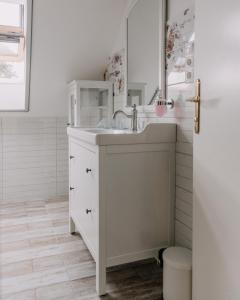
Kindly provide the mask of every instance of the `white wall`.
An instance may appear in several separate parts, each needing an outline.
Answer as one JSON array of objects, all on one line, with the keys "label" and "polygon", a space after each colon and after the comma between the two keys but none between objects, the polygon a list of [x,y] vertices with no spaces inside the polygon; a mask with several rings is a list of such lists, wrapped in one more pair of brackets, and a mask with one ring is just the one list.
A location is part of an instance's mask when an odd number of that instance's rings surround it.
[{"label": "white wall", "polygon": [[31,77],[30,112],[26,113],[1,113],[1,115],[34,117],[41,116],[66,116],[67,110],[66,83],[74,79],[86,79],[93,80],[102,78],[107,58],[112,48],[115,37],[119,28],[123,13],[127,0],[62,0],[35,0],[33,10],[32,54]]}]

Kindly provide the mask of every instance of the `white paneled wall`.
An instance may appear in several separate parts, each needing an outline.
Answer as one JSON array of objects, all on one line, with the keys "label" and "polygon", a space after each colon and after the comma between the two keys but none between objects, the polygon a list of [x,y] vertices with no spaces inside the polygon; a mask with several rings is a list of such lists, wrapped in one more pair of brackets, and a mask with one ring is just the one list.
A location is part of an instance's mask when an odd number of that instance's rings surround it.
[{"label": "white paneled wall", "polygon": [[1,164],[1,175],[0,179],[1,195],[2,202],[21,201],[44,199],[61,195],[67,194],[68,178],[68,170],[67,166],[68,160],[67,151],[66,118],[13,118],[7,117],[0,119]]},{"label": "white paneled wall", "polygon": [[194,94],[194,86],[190,84],[191,85],[185,85],[181,88],[180,84],[176,90],[170,87],[168,89],[168,95],[177,101],[175,110],[177,111],[175,118],[178,124],[177,131],[176,161],[176,191],[175,214],[175,241],[177,245],[184,246],[190,248],[192,247],[192,213],[193,197],[192,193],[193,189],[193,138],[193,130],[194,124],[193,120],[194,114],[194,105],[185,101],[188,98],[192,97]]},{"label": "white paneled wall", "polygon": [[193,140],[193,128],[194,124],[193,120],[194,110],[194,105],[184,100],[194,95],[194,84],[180,84],[174,87],[168,87],[168,98],[173,98],[175,102],[175,105],[174,109],[168,111],[164,117],[160,118],[156,116],[155,112],[149,113],[139,113],[139,126],[141,128],[152,122],[168,123],[176,123],[177,125],[176,163],[176,191],[175,214],[175,243],[178,245],[190,248],[192,247],[192,190],[193,184],[192,180],[193,176],[193,148],[192,144]]},{"label": "white paneled wall", "polygon": [[56,190],[57,196],[62,195],[67,195],[68,193],[68,180],[69,182],[68,173],[68,140],[67,136],[66,127],[67,120],[62,118],[57,118],[57,137],[56,158],[56,186],[57,184]]}]

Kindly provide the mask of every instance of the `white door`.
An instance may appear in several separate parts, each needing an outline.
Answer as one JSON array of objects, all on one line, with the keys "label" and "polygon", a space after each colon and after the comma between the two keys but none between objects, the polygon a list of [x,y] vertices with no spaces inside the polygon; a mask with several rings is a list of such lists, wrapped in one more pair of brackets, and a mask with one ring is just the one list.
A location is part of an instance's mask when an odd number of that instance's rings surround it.
[{"label": "white door", "polygon": [[201,88],[201,125],[200,134],[194,136],[194,188],[193,255],[193,300],[240,300],[240,294],[240,0],[196,0],[196,78],[200,78],[202,83]]}]

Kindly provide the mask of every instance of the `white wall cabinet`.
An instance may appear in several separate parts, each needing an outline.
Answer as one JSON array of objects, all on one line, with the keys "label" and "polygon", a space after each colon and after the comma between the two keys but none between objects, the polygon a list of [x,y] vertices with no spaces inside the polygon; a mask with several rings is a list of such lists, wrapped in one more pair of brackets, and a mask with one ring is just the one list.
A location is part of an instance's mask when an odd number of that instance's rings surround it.
[{"label": "white wall cabinet", "polygon": [[79,80],[75,80],[68,84],[68,92],[69,114],[69,125],[76,127],[96,127],[100,121],[104,120],[108,125],[112,117],[113,111],[113,83],[106,81],[95,81]]},{"label": "white wall cabinet", "polygon": [[75,232],[75,226],[82,236],[96,263],[97,291],[99,295],[105,294],[106,272],[107,267],[149,258],[157,256],[159,248],[171,245],[173,241],[173,219],[175,188],[175,143],[143,144],[121,145],[105,145],[101,146],[90,144],[70,135],[69,139],[70,171],[70,233]]}]

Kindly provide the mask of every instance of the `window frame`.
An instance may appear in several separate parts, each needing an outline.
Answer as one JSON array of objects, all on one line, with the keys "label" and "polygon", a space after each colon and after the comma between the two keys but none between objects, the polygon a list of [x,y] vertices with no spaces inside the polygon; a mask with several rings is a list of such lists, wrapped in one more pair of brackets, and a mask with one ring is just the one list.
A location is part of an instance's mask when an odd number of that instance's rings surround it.
[{"label": "window frame", "polygon": [[[32,38],[32,26],[33,4],[33,0],[6,0],[6,2],[18,3],[19,5],[23,4],[24,6],[24,15],[23,13],[24,23],[22,25],[24,32],[24,43],[25,47],[23,56],[25,71],[24,81],[25,87],[25,104],[24,109],[0,109],[0,112],[29,112],[30,108],[30,84],[31,70]],[[11,28],[11,26],[8,27]]]},{"label": "window frame", "polygon": [[[0,24],[0,42],[11,43],[16,43],[18,46],[18,50],[17,55],[13,55],[7,56],[8,55],[1,56],[0,54],[0,59],[1,61],[12,62],[18,62],[24,60],[25,40],[24,23],[24,13],[25,13],[24,9],[24,5],[20,3],[21,4],[17,3],[19,7],[19,13],[20,21],[18,26],[4,25]],[[9,2],[3,1],[7,4]]]}]

